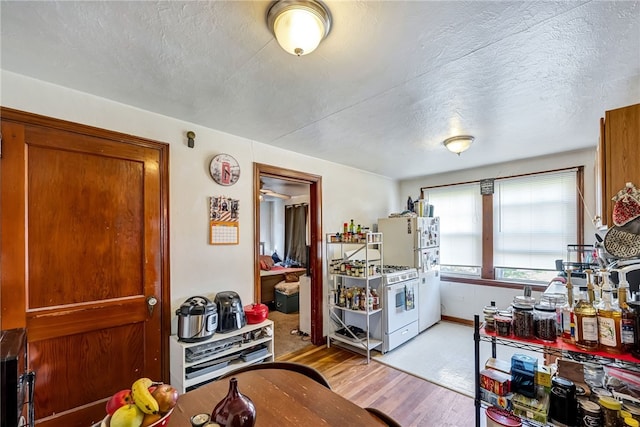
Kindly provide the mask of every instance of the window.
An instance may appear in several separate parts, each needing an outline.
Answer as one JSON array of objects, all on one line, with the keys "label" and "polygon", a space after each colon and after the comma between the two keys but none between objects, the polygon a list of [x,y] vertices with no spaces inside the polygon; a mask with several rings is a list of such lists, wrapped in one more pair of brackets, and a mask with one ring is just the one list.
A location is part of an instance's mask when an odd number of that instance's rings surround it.
[{"label": "window", "polygon": [[[512,282],[547,283],[557,275],[555,260],[566,258],[567,245],[582,244],[581,229],[582,208],[578,203],[578,193],[582,185],[581,168],[495,179],[493,195],[481,196],[479,182],[424,188],[430,204],[434,205],[434,214],[441,219],[440,242],[441,270],[444,275],[462,276]],[[483,207],[493,215],[483,218]],[[493,238],[483,239],[483,230]]]},{"label": "window", "polygon": [[577,214],[576,210],[577,192],[576,171],[572,170],[496,180],[493,198],[493,208],[494,218],[493,233],[494,239],[493,256],[496,279],[538,281],[547,282],[555,276],[555,260],[566,258],[567,245],[577,243]]},{"label": "window", "polygon": [[440,249],[441,269],[443,273],[451,273],[480,276],[482,261],[482,201],[478,183],[472,183],[428,189],[429,204],[434,205],[434,215],[440,217]]}]

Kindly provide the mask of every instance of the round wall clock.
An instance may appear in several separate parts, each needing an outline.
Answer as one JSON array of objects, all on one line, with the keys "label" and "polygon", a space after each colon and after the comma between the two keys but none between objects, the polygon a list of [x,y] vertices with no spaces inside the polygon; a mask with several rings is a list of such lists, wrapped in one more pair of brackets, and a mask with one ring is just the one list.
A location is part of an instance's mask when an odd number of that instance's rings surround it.
[{"label": "round wall clock", "polygon": [[218,154],[210,161],[210,173],[215,182],[224,186],[229,186],[234,184],[238,181],[240,174],[240,168],[235,158],[227,154]]}]

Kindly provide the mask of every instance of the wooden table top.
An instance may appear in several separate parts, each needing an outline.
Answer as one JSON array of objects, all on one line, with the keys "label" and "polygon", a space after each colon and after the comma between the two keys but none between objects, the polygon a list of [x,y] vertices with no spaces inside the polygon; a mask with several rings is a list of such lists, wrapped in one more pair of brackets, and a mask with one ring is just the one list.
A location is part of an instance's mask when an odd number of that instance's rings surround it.
[{"label": "wooden table top", "polygon": [[[275,369],[261,369],[241,373],[236,376],[240,393],[250,398],[256,407],[256,427],[279,426],[367,426],[385,425],[367,411],[304,375],[291,371]],[[182,427],[191,426],[190,421],[191,416],[200,413],[210,414],[217,403],[227,395],[229,388],[229,379],[223,379],[202,386],[180,396],[167,427]]]}]

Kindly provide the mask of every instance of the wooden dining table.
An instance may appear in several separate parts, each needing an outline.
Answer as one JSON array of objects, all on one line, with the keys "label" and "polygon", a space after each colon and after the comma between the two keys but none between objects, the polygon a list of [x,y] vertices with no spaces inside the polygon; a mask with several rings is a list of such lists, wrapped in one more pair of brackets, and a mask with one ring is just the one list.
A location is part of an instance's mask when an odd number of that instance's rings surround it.
[{"label": "wooden dining table", "polygon": [[[240,373],[236,376],[239,392],[252,400],[256,409],[256,427],[287,426],[368,426],[386,425],[364,409],[304,375],[296,372],[279,369],[261,369]],[[194,415],[201,413],[210,414],[215,406],[226,396],[229,390],[229,378],[206,384],[179,396],[177,403],[168,423],[168,427],[191,427],[190,418]]]}]

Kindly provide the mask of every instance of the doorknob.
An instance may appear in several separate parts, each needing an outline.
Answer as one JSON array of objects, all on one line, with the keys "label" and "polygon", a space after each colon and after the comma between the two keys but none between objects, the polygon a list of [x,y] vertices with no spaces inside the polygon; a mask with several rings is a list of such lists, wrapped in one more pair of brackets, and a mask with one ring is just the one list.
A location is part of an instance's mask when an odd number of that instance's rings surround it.
[{"label": "doorknob", "polygon": [[158,301],[156,297],[152,295],[153,296],[148,296],[146,299],[147,304],[149,313],[149,316],[152,316],[153,310],[154,310],[154,306],[158,303]]}]

